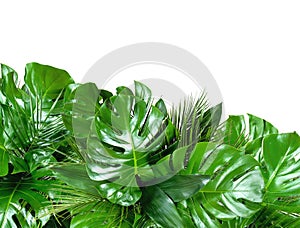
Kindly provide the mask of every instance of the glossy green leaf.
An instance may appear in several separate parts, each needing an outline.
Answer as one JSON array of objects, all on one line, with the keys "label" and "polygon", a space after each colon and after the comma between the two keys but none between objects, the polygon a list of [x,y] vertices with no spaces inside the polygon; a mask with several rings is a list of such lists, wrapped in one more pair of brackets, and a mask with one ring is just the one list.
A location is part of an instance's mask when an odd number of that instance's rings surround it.
[{"label": "glossy green leaf", "polygon": [[[200,191],[201,192],[192,198],[202,204],[206,211],[212,214],[217,218],[222,219],[232,219],[238,217],[249,217],[258,211],[263,198],[263,193],[264,183],[262,175],[259,169],[258,170],[259,165],[257,161],[249,155],[245,155],[240,151],[230,146],[224,145],[219,146],[213,143],[214,147],[203,144],[211,150],[202,149],[205,148],[198,146],[200,155],[203,158],[201,162],[197,162],[199,165],[199,173],[212,176],[210,180]],[[193,156],[197,155],[197,146]],[[203,156],[204,151],[205,151],[205,155]]]},{"label": "glossy green leaf", "polygon": [[65,164],[67,165],[55,166],[50,169],[53,170],[55,177],[56,177],[60,180],[77,189],[79,189],[95,195],[99,194],[97,189],[100,184],[100,182],[91,180],[88,175],[86,169],[85,165],[81,164]]},{"label": "glossy green leaf", "polygon": [[141,201],[143,210],[144,210],[147,215],[156,223],[162,226],[163,227],[184,227],[182,219],[179,214],[174,203],[159,187],[155,186],[150,186],[152,187],[147,187],[143,189],[143,197]]},{"label": "glossy green leaf", "polygon": [[70,76],[65,70],[58,69],[50,66],[43,65],[36,63],[31,63],[26,65],[26,74],[24,79],[26,84],[31,92],[33,94],[40,99],[48,98],[51,99],[56,99],[59,95],[69,84],[74,83],[73,79]]},{"label": "glossy green leaf", "polygon": [[300,214],[283,212],[279,210],[276,210],[266,207],[254,216],[253,219],[252,223],[250,225],[255,228],[266,227],[293,228],[298,228],[300,225]]},{"label": "glossy green leaf", "polygon": [[189,211],[190,218],[191,218],[193,222],[195,227],[199,227],[204,228],[209,227],[213,228],[217,228],[221,227],[221,225],[217,218],[213,216],[208,212],[206,210],[201,203],[198,202],[197,199],[193,198],[187,200],[186,206]]},{"label": "glossy green leaf", "polygon": [[71,221],[70,228],[87,227],[104,227],[102,228],[119,227],[129,228],[133,226],[130,222],[126,220],[126,214],[130,213],[125,208],[121,208],[117,205],[110,204],[98,202],[92,202],[94,203],[89,203],[80,207],[71,212],[73,216]]},{"label": "glossy green leaf", "polygon": [[274,134],[265,137],[263,141],[263,156],[265,164],[266,173],[267,175],[265,179],[266,185],[266,193],[264,201],[274,207],[284,211],[300,213],[300,138],[298,134],[294,133],[290,133],[286,134]]},{"label": "glossy green leaf", "polygon": [[224,143],[234,146],[238,148],[244,146],[248,141],[252,141],[258,138],[274,133],[278,133],[278,130],[271,124],[265,120],[250,114],[248,114],[248,120],[246,121],[244,115],[236,116],[229,116],[225,123],[225,129],[223,133],[224,135]]},{"label": "glossy green leaf", "polygon": [[91,133],[88,139],[88,150],[85,154],[88,171],[91,178],[95,180],[107,180],[113,178],[115,182],[124,185],[138,186],[136,177],[142,178],[143,168],[148,166],[150,162],[154,162],[151,154],[155,154],[165,149],[164,145],[168,145],[168,138],[172,138],[176,136],[175,128],[162,112],[158,108],[147,103],[140,98],[143,96],[149,97],[148,92],[143,90],[138,92],[138,96],[129,95],[128,89],[125,96],[122,92],[115,96],[111,97],[103,103],[99,109],[98,115],[96,121],[96,128],[91,125]]},{"label": "glossy green leaf", "polygon": [[185,227],[192,227],[190,228],[196,227],[194,222],[191,216],[191,212],[189,208],[187,206],[187,201],[181,201],[175,206],[177,206],[177,210],[179,214],[182,219],[183,225]]},{"label": "glossy green leaf", "polygon": [[132,187],[119,185],[114,183],[109,182],[107,183],[101,183],[98,188],[99,191],[102,196],[103,197],[109,200],[110,202],[124,206],[129,206],[134,204],[141,198],[142,194],[142,193],[138,187]]},{"label": "glossy green leaf", "polygon": [[9,166],[8,165],[9,159],[9,155],[5,148],[1,147],[0,148],[0,177],[2,176],[6,176],[8,174],[8,170]]},{"label": "glossy green leaf", "polygon": [[176,175],[171,178],[170,179],[163,182],[158,185],[160,189],[164,191],[174,202],[178,202],[187,199],[191,197],[196,193],[208,182],[210,176],[194,174],[196,175]]},{"label": "glossy green leaf", "polygon": [[[64,71],[55,68],[34,63],[26,65],[25,85],[20,88],[17,87],[17,74],[11,68],[2,66],[2,74],[3,82],[2,87],[3,95],[7,98],[4,103],[1,103],[0,114],[3,120],[0,127],[4,141],[3,144],[10,156],[16,156],[10,158],[10,163],[17,166],[13,172],[15,173],[21,170],[20,162],[14,163],[18,158],[23,158],[27,152],[34,154],[33,150],[44,150],[40,153],[48,153],[44,156],[51,156],[58,147],[62,145],[67,133],[61,117],[58,112],[62,107],[61,102],[63,98],[63,91],[65,86],[73,81],[69,75]],[[33,169],[42,164],[39,162],[34,162],[38,165],[28,165]],[[37,159],[28,159],[33,162]],[[33,157],[39,157],[36,153]],[[51,80],[56,82],[51,83]]]},{"label": "glossy green leaf", "polygon": [[21,98],[22,98],[22,96],[21,91],[17,88],[18,78],[18,74],[11,68],[10,67],[3,64],[1,64],[1,71],[2,81],[1,90],[4,96],[8,98],[12,103],[17,103],[17,100]]},{"label": "glossy green leaf", "polygon": [[36,171],[41,167],[47,166],[51,163],[56,161],[53,155],[56,151],[60,151],[65,145],[64,140],[67,134],[60,113],[62,107],[63,91],[65,86],[73,81],[67,73],[55,68],[33,63],[26,66],[25,85],[18,87],[18,80],[17,73],[12,69],[2,64],[1,69],[2,80],[1,81],[0,117],[1,121],[0,128],[1,148],[5,148],[6,153],[1,153],[1,171],[0,186],[0,227],[38,227],[47,222],[49,216],[38,218],[46,209],[50,202],[47,198],[49,193],[49,187],[52,183],[52,180],[42,181],[49,178],[47,173],[41,176],[35,176]]},{"label": "glossy green leaf", "polygon": [[137,216],[137,219],[136,219],[134,224],[133,225],[134,228],[160,228],[161,226],[156,223],[150,218],[145,214],[142,216]]},{"label": "glossy green leaf", "polygon": [[[39,193],[40,185],[44,184],[44,189],[47,190],[47,183],[44,181],[39,181],[29,176],[25,178],[21,178],[19,174],[15,175],[10,175],[4,178],[0,178],[0,227],[17,227],[18,222],[23,227],[34,227],[39,225],[43,223],[43,221],[38,219],[44,212],[44,207],[51,203],[43,196],[45,195]],[[29,209],[26,205],[30,205]]]}]

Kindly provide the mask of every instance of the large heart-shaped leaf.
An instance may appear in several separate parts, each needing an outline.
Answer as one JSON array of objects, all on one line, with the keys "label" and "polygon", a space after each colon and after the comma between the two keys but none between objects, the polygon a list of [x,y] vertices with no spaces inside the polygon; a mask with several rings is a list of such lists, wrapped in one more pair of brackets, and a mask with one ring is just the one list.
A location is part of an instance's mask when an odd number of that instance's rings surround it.
[{"label": "large heart-shaped leaf", "polygon": [[[118,89],[118,94],[107,99],[101,106],[97,115],[96,125],[91,126],[91,133],[88,139],[88,150],[86,154],[87,167],[90,177],[95,180],[108,180],[112,179],[122,185],[138,186],[136,178],[143,179],[144,168],[148,166],[153,157],[151,155],[165,149],[163,146],[171,144],[174,137],[176,137],[176,132],[174,127],[168,118],[166,113],[160,110],[157,106],[163,107],[160,100],[156,107],[145,101],[149,101],[149,91],[145,88],[145,92],[141,92],[141,84],[136,83],[136,96],[127,88]],[[140,97],[146,94],[146,97]]]},{"label": "large heart-shaped leaf", "polygon": [[70,76],[65,70],[58,69],[50,66],[43,65],[36,63],[30,63],[26,65],[26,70],[25,81],[26,85],[34,96],[38,97],[40,99],[48,98],[51,99],[56,99],[59,95],[69,84],[74,83],[73,79]]}]

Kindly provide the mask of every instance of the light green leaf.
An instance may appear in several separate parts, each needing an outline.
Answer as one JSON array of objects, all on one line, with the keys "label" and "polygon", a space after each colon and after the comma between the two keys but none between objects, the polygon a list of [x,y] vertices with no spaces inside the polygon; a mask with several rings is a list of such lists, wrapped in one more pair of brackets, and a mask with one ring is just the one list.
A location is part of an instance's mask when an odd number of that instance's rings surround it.
[{"label": "light green leaf", "polygon": [[33,94],[40,99],[44,99],[47,98],[52,99],[56,99],[59,95],[69,84],[74,83],[73,79],[70,76],[65,70],[58,69],[53,67],[36,63],[30,63],[26,65],[25,82],[32,94]]},{"label": "light green leaf", "polygon": [[132,227],[131,222],[126,220],[126,214],[129,214],[128,209],[122,208],[120,206],[106,203],[98,202],[91,202],[93,203],[88,203],[84,205],[79,208],[72,211],[72,218],[70,228],[87,227],[104,227],[102,228],[121,227],[128,228]]},{"label": "light green leaf", "polygon": [[8,169],[9,155],[5,148],[4,148],[0,146],[0,177],[2,176],[6,176],[8,173]]}]

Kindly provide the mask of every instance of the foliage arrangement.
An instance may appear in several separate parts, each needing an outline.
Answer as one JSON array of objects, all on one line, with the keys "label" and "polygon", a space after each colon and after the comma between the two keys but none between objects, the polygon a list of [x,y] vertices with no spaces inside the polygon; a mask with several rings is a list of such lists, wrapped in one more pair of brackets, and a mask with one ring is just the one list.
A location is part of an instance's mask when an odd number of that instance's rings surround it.
[{"label": "foliage arrangement", "polygon": [[136,82],[134,91],[124,87],[117,87],[116,94],[97,88],[94,83],[76,84],[66,71],[36,63],[26,64],[26,71],[23,85],[19,85],[17,73],[11,68],[1,64],[0,101],[0,228],[22,227],[201,227],[300,227],[300,137],[296,132],[280,134],[272,124],[254,115],[240,116],[230,116],[224,123],[220,124],[222,104],[210,108],[204,95],[198,98],[187,98],[180,106],[168,111],[162,98],[154,103],[150,89],[141,83]]}]

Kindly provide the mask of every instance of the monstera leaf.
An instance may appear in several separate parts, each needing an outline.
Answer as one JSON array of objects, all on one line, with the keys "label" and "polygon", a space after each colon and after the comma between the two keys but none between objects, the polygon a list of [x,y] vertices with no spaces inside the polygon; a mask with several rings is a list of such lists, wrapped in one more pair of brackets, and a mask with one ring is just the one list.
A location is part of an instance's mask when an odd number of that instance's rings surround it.
[{"label": "monstera leaf", "polygon": [[[176,131],[168,117],[164,103],[160,100],[154,105],[151,104],[151,91],[144,85],[135,81],[135,94],[126,87],[121,87],[117,88],[117,95],[110,97],[104,101],[99,108],[94,103],[94,111],[97,111],[95,120],[87,119],[85,128],[90,130],[87,142],[86,151],[82,151],[90,178],[98,181],[111,180],[116,184],[110,183],[104,184],[101,188],[103,194],[108,195],[104,192],[111,187],[119,189],[114,193],[119,196],[126,195],[130,192],[137,197],[132,198],[132,203],[136,202],[140,197],[141,193],[138,189],[139,185],[138,181],[142,181],[144,176],[149,177],[153,171],[149,165],[150,161],[153,163],[153,154],[158,154],[165,151],[173,142],[172,140],[176,137]],[[112,200],[115,197],[107,197]],[[157,162],[161,158],[158,156]],[[127,189],[129,188],[138,188],[136,189]]]},{"label": "monstera leaf", "polygon": [[4,98],[2,103],[0,101],[1,107],[0,112],[2,120],[0,128],[2,133],[3,140],[2,144],[10,153],[19,157],[23,157],[29,151],[42,148],[52,154],[55,148],[62,144],[66,131],[60,114],[61,112],[64,87],[73,82],[72,78],[64,71],[49,66],[41,65],[36,63],[26,64],[25,83],[22,88],[17,88],[17,73],[12,69],[4,65],[1,66],[2,71],[2,82],[1,93]]},{"label": "monstera leaf", "polygon": [[265,120],[250,114],[246,116],[241,115],[237,116],[230,115],[225,124],[225,128],[223,133],[224,135],[224,143],[231,145],[237,148],[244,146],[248,142],[250,142],[260,138],[269,134],[278,133],[278,130],[270,123]]},{"label": "monstera leaf", "polygon": [[203,219],[207,216],[204,214],[211,214],[216,218],[224,220],[233,219],[237,217],[242,217],[246,218],[251,216],[261,208],[260,204],[263,199],[263,195],[264,181],[261,173],[259,169],[259,164],[253,157],[244,154],[240,151],[228,145],[220,145],[209,143],[198,143],[194,151],[193,151],[191,159],[185,172],[195,172],[197,169],[199,173],[211,176],[209,181],[199,192],[199,193],[192,197],[193,202],[200,204],[193,207],[202,207],[197,210],[193,209],[198,215],[198,219],[204,223]]},{"label": "monstera leaf", "polygon": [[300,138],[298,134],[294,133],[290,133],[286,134],[277,134],[266,136],[263,141],[263,148],[264,166],[263,166],[265,177],[266,186],[265,187],[266,192],[264,200],[268,205],[282,211],[300,213]]},{"label": "monstera leaf", "polygon": [[50,202],[43,194],[39,193],[41,189],[45,192],[49,191],[47,189],[51,182],[47,181],[38,180],[39,176],[40,177],[38,173],[31,175],[22,176],[22,173],[12,175],[8,175],[4,178],[0,178],[0,227],[37,227],[41,225],[44,225],[48,218],[49,217],[38,218],[46,212],[44,207],[49,206]]},{"label": "monstera leaf", "polygon": [[64,147],[64,142],[67,132],[65,128],[60,115],[62,106],[61,103],[63,97],[64,87],[73,82],[72,78],[64,71],[48,66],[42,65],[35,63],[31,63],[26,66],[25,84],[21,87],[18,87],[18,80],[17,73],[12,69],[5,65],[1,65],[0,114],[0,182],[0,227],[38,227],[45,224],[49,218],[48,216],[38,219],[50,203],[47,197],[49,185],[53,182],[51,180],[45,181],[47,178],[47,172],[41,174],[40,169],[56,161],[54,153],[59,151],[59,148]]}]

